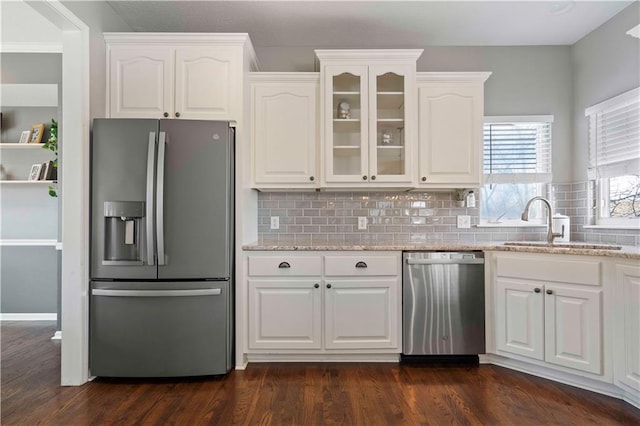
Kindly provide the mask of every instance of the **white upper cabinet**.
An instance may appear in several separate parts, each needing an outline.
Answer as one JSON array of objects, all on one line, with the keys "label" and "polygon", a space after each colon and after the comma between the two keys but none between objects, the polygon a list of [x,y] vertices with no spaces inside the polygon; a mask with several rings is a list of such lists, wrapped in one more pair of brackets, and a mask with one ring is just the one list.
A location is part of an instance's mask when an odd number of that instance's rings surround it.
[{"label": "white upper cabinet", "polygon": [[164,47],[142,47],[118,46],[110,49],[109,64],[110,83],[109,88],[110,118],[158,118],[163,117],[163,113],[173,112],[173,89],[174,75],[172,51]]},{"label": "white upper cabinet", "polygon": [[418,186],[427,188],[478,187],[482,184],[484,93],[483,83],[491,73],[419,73],[417,78],[419,103],[419,143]]},{"label": "white upper cabinet", "polygon": [[243,73],[257,68],[254,52],[247,34],[183,34],[161,33],[106,33],[108,72],[107,78],[108,112],[110,118],[171,118],[229,120],[240,120],[242,116],[242,95]]},{"label": "white upper cabinet", "polygon": [[318,128],[317,124],[319,79],[318,73],[251,73],[251,106],[253,171],[254,171],[252,187],[260,189],[270,189],[317,188],[319,181],[317,173]]},{"label": "white upper cabinet", "polygon": [[241,104],[236,101],[240,96],[242,77],[242,54],[240,50],[231,46],[199,47],[181,47],[176,49],[175,56],[175,109],[174,114],[179,113],[181,118],[202,119],[216,119],[225,120],[239,118]]},{"label": "white upper cabinet", "polygon": [[412,187],[415,181],[412,157],[417,131],[417,105],[415,93],[415,79],[416,61],[423,50],[315,50],[320,62],[321,83],[321,136],[323,156],[323,170],[322,187]]}]

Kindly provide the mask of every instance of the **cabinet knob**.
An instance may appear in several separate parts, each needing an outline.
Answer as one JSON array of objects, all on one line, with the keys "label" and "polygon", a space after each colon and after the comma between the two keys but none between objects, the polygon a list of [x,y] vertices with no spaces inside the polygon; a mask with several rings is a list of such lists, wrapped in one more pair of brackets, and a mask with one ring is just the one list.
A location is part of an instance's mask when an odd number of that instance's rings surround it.
[{"label": "cabinet knob", "polygon": [[363,180],[367,180],[367,176],[366,175],[362,177]]},{"label": "cabinet knob", "polygon": [[553,294],[553,291],[549,289],[547,291],[546,289],[546,294],[550,295]]},{"label": "cabinet knob", "polygon": [[327,284],[326,287],[327,288],[329,289],[333,287],[332,286],[331,284]]},{"label": "cabinet knob", "polygon": [[169,117],[169,113],[168,112],[164,112],[163,115],[165,118],[168,117]]},{"label": "cabinet knob", "polygon": [[355,267],[358,268],[367,268],[368,266],[365,262],[361,261],[360,261],[356,263]]},{"label": "cabinet knob", "polygon": [[541,289],[539,288],[535,288],[534,291],[536,293],[540,293],[541,291]]},{"label": "cabinet knob", "polygon": [[427,178],[426,177],[422,177],[421,180],[424,182],[426,182]]},{"label": "cabinet knob", "polygon": [[376,178],[375,174],[374,176],[373,174],[371,177],[371,180],[375,180]]},{"label": "cabinet knob", "polygon": [[316,289],[320,287],[320,286],[317,282],[315,285],[314,283],[314,288],[316,288]]},{"label": "cabinet knob", "polygon": [[312,181],[316,180],[315,179],[314,176],[310,176],[309,180]]},{"label": "cabinet knob", "polygon": [[175,115],[175,117],[179,118],[180,117],[180,113],[178,112],[176,112]]},{"label": "cabinet knob", "polygon": [[282,262],[277,266],[280,268],[290,268],[290,264],[287,262]]}]

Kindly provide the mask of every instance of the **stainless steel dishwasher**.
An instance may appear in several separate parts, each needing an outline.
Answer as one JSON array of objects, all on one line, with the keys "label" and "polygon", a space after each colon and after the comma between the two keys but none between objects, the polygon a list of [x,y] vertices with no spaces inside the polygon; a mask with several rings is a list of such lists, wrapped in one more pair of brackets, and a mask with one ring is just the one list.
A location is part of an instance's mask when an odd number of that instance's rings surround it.
[{"label": "stainless steel dishwasher", "polygon": [[405,252],[403,256],[403,355],[454,355],[459,356],[485,354],[485,307],[484,284],[484,254],[480,252]]}]

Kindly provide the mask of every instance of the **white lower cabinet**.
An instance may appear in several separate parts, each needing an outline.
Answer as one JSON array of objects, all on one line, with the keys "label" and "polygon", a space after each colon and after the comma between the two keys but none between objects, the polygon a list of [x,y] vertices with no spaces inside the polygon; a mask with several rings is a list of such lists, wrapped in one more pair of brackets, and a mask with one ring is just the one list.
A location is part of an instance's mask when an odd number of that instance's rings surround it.
[{"label": "white lower cabinet", "polygon": [[264,348],[319,349],[321,345],[321,293],[319,280],[272,281],[266,280],[249,280],[249,309],[251,321],[249,328],[249,336],[250,348]]},{"label": "white lower cabinet", "polygon": [[619,386],[625,386],[635,391],[636,398],[640,404],[640,266],[636,264],[617,264],[616,269],[616,290],[614,316],[614,343],[615,347],[614,374],[615,383]]},{"label": "white lower cabinet", "polygon": [[601,352],[602,344],[602,290],[598,289],[593,290],[570,288],[560,286],[546,285],[545,290],[545,361],[551,363],[584,371],[601,375],[603,371]]},{"label": "white lower cabinet", "polygon": [[[603,348],[604,319],[603,315],[604,291],[599,279],[600,261],[568,260],[564,262],[556,257],[534,256],[524,254],[517,256],[497,256],[495,287],[495,343],[498,354],[505,356],[512,354],[542,361],[548,365],[555,365],[598,375],[604,375]],[[565,271],[574,267],[593,268],[596,278],[591,274],[574,274],[570,281],[553,281],[554,270],[559,270],[559,262],[563,262]]]},{"label": "white lower cabinet", "polygon": [[526,356],[540,360],[544,360],[544,352],[543,299],[539,285],[520,280],[509,279],[498,277],[496,284],[496,337],[497,349],[502,351]]},{"label": "white lower cabinet", "polygon": [[289,252],[252,252],[247,256],[249,277],[248,282],[248,352],[279,354],[277,353],[336,354],[344,353],[395,354],[401,351],[400,332],[401,322],[400,318],[401,284],[400,252],[394,253],[370,254],[359,256],[353,252],[345,253],[329,252],[325,255],[314,252],[295,253]]},{"label": "white lower cabinet", "polygon": [[398,336],[396,332],[398,313],[397,282],[392,279],[368,279],[366,280],[334,280],[328,281],[325,287],[325,302],[324,306],[325,330],[325,348],[330,349],[359,349],[394,348],[398,347]]}]

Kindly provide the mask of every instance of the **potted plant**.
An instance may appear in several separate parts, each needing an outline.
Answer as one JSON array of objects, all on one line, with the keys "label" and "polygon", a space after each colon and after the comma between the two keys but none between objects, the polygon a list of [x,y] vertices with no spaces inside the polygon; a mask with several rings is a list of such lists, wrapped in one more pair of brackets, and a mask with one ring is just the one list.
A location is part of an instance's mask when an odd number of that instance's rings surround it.
[{"label": "potted plant", "polygon": [[[51,122],[50,136],[48,140],[43,144],[43,148],[53,151],[55,155],[55,158],[53,162],[53,165],[56,172],[54,175],[57,179],[58,155],[58,122],[52,118]],[[57,197],[57,193],[56,189],[54,185],[49,185],[48,192],[51,197]]]},{"label": "potted plant", "polygon": [[454,203],[456,207],[464,207],[465,205],[466,194],[466,190],[464,189],[455,189],[453,193]]}]

